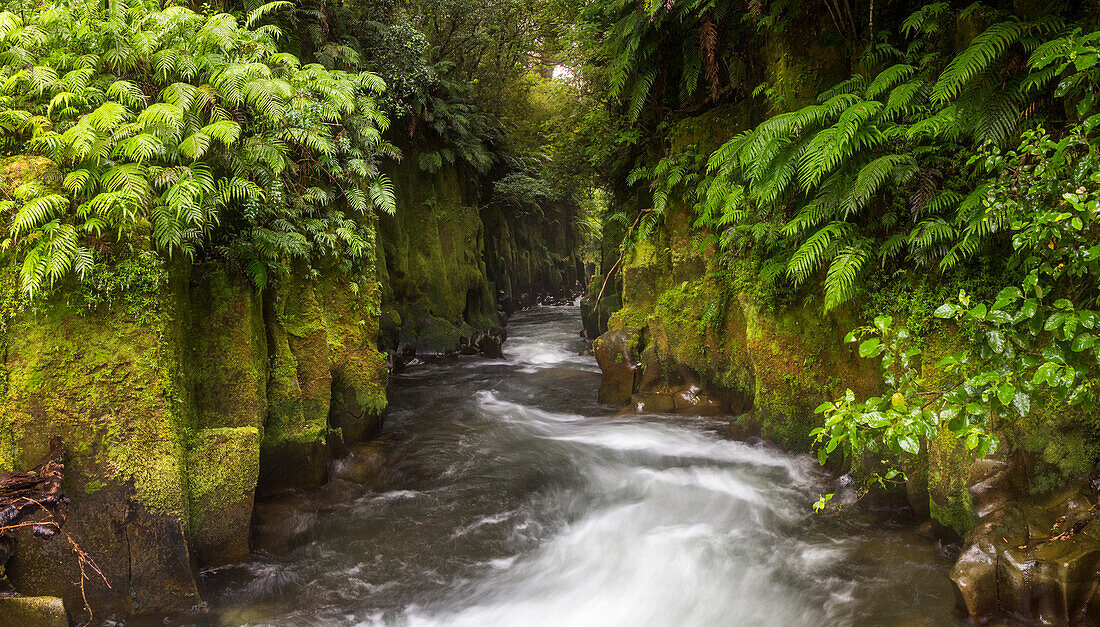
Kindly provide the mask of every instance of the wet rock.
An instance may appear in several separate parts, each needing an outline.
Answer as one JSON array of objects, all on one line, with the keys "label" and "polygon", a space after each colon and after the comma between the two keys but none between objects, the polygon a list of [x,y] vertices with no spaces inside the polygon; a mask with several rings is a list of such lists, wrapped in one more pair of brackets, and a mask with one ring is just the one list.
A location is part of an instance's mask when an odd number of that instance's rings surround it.
[{"label": "wet rock", "polygon": [[649,392],[631,395],[631,404],[638,412],[655,413],[664,413],[673,412],[676,408],[674,395],[669,393]]},{"label": "wet rock", "polygon": [[260,496],[268,496],[286,493],[290,491],[314,489],[323,484],[326,477],[326,466],[330,455],[327,441],[319,437],[304,439],[300,441],[289,440],[273,445],[265,445],[261,451],[258,483]]},{"label": "wet rock", "polygon": [[284,554],[308,543],[312,538],[313,532],[319,523],[319,517],[315,512],[304,509],[301,502],[295,499],[285,498],[270,501],[258,502],[255,507],[253,528],[255,548],[277,555]]},{"label": "wet rock", "polygon": [[697,386],[687,386],[674,393],[673,400],[677,412],[701,415],[719,415],[725,412],[722,403],[707,394]]},{"label": "wet rock", "polygon": [[731,420],[729,424],[729,434],[731,438],[741,441],[760,437],[761,429],[761,423],[758,417],[752,413],[744,413]]},{"label": "wet rock", "polygon": [[503,329],[498,329],[479,334],[475,340],[476,348],[484,356],[490,358],[503,358],[502,346],[504,341]]},{"label": "wet rock", "polygon": [[32,597],[10,596],[0,598],[0,625],[36,627],[68,627],[69,620],[61,598],[55,597]]},{"label": "wet rock", "polygon": [[[193,575],[186,520],[174,512],[155,511],[138,501],[132,485],[108,481],[74,500],[66,509],[65,529],[103,572],[111,587],[94,575],[86,581],[84,592],[97,614],[105,615],[114,612],[129,614],[169,613],[184,611],[199,602],[198,588]],[[68,542],[58,536],[46,541],[34,537],[29,529],[19,529],[13,534],[15,550],[5,570],[15,589],[28,596],[60,596],[68,608],[83,608],[82,590],[75,583],[81,580],[77,559]],[[66,467],[81,469],[86,460],[74,459]]]},{"label": "wet rock", "polygon": [[1012,492],[1012,484],[1005,464],[998,462],[999,466],[992,467],[976,475],[972,470],[971,480],[978,479],[969,489],[974,512],[979,518],[983,518],[1002,506],[1009,500]]},{"label": "wet rock", "polygon": [[998,610],[997,599],[997,562],[999,554],[1014,544],[1018,545],[1027,542],[1026,526],[1022,528],[1015,519],[1019,515],[1016,510],[999,512],[968,532],[964,548],[949,575],[955,585],[957,605],[971,617],[983,619],[995,616]]},{"label": "wet rock", "polygon": [[[1011,501],[995,509],[966,534],[964,549],[951,573],[959,606],[977,623],[1010,616],[1043,624],[1093,624],[1100,615],[1100,526],[1096,519],[1095,503],[1083,491],[1070,493],[1040,504]],[[997,469],[979,485],[999,476],[1005,470]]]},{"label": "wet rock", "polygon": [[475,343],[464,337],[460,341],[459,354],[466,356],[477,355],[479,351]]},{"label": "wet rock", "polygon": [[616,405],[623,405],[630,401],[636,387],[636,378],[639,373],[638,345],[639,341],[639,330],[631,328],[624,328],[603,334],[593,342],[593,350],[603,375],[598,395],[600,403]]},{"label": "wet rock", "polygon": [[348,456],[335,462],[333,466],[333,478],[363,485],[372,485],[378,482],[386,467],[387,455],[378,441],[372,441],[350,447]]}]

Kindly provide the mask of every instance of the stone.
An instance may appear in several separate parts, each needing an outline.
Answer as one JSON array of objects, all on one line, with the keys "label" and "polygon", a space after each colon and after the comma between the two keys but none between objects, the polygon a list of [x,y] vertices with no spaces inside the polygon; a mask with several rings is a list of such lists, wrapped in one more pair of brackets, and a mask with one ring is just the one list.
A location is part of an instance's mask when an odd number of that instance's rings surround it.
[{"label": "stone", "polygon": [[191,499],[190,504],[191,538],[198,563],[204,567],[214,567],[246,560],[249,556],[249,533],[253,504],[259,473],[259,431],[253,427],[204,429],[196,434],[188,458],[188,475]]},{"label": "stone", "polygon": [[674,396],[670,393],[648,392],[635,394],[631,398],[631,404],[638,412],[653,413],[666,413],[673,412],[676,408]]},{"label": "stone", "polygon": [[498,334],[494,334],[490,332],[481,333],[476,337],[475,342],[477,350],[484,356],[488,358],[503,358],[502,346],[503,342],[503,338]]},{"label": "stone", "polygon": [[729,435],[733,440],[743,441],[752,438],[759,438],[761,431],[761,424],[757,417],[752,413],[743,413],[729,422]]},{"label": "stone", "polygon": [[1012,484],[1009,474],[1005,468],[1001,468],[992,472],[973,485],[969,489],[971,497],[973,511],[980,520],[1002,506],[1008,501],[1012,493]]},{"label": "stone", "polygon": [[333,478],[364,485],[375,483],[384,471],[388,457],[379,442],[371,441],[351,447],[348,456],[338,460],[333,465]]},{"label": "stone", "polygon": [[[1100,616],[1100,575],[1100,528],[1089,495],[1083,491],[1055,497],[1043,503],[1010,501],[995,509],[966,534],[964,548],[951,573],[959,606],[978,624],[1009,616],[1041,624],[1095,624],[1095,617]],[[991,478],[1003,473],[1003,468],[995,471]]]},{"label": "stone", "polygon": [[930,515],[936,529],[941,536],[952,539],[962,538],[978,519],[973,509],[969,483],[971,466],[970,453],[963,442],[945,427],[928,443],[928,484]]},{"label": "stone", "polygon": [[0,625],[34,627],[68,627],[69,621],[62,599],[55,597],[38,597],[9,596],[0,598]]},{"label": "stone", "polygon": [[263,550],[276,555],[281,555],[306,544],[312,539],[314,530],[320,522],[318,514],[309,510],[299,499],[288,497],[256,502],[254,513],[254,545],[257,550]]},{"label": "stone", "polygon": [[696,386],[687,386],[675,392],[673,396],[674,405],[677,412],[690,414],[711,416],[725,413],[722,403]]},{"label": "stone", "polygon": [[598,364],[603,373],[598,395],[599,403],[614,405],[623,405],[630,401],[636,387],[636,378],[639,372],[639,363],[637,351],[639,339],[638,329],[624,328],[605,333],[594,341],[593,348]]}]

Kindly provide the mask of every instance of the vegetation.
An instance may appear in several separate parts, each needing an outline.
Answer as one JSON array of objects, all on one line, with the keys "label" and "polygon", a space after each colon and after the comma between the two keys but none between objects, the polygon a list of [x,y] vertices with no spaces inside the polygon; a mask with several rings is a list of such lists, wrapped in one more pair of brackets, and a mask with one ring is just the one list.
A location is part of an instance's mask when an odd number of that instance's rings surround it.
[{"label": "vegetation", "polygon": [[114,255],[145,240],[165,257],[202,255],[232,259],[246,268],[261,288],[273,269],[285,272],[291,259],[317,259],[333,254],[349,259],[371,254],[368,214],[394,211],[392,186],[380,169],[382,158],[396,156],[396,149],[381,137],[388,123],[374,98],[385,86],[375,74],[341,72],[302,62],[277,48],[278,29],[260,22],[287,3],[274,3],[255,8],[242,23],[228,13],[201,15],[183,7],[160,8],[143,4],[78,2],[65,6],[48,6],[24,16],[9,12],[0,14],[0,55],[4,60],[0,117],[4,125],[5,151],[17,154],[36,152],[50,157],[62,170],[55,184],[22,185],[3,208],[12,214],[4,247],[16,249],[22,258],[21,289],[29,297],[48,289],[70,275],[89,277],[98,257]]},{"label": "vegetation", "polygon": [[[948,435],[975,456],[1035,453],[1037,433],[1080,433],[1073,473],[1087,472],[1100,455],[1100,435],[1090,421],[1096,388],[1094,255],[1093,198],[1100,171],[1095,160],[1100,36],[1088,11],[1071,3],[1026,9],[1000,2],[867,4],[758,2],[733,4],[607,1],[588,6],[583,77],[601,86],[613,130],[589,147],[592,154],[617,145],[600,170],[613,199],[604,230],[622,236],[619,250],[604,258],[605,284],[626,265],[639,242],[666,239],[671,209],[693,208],[695,241],[706,254],[709,277],[722,285],[708,310],[708,323],[719,324],[738,291],[771,312],[808,305],[842,321],[866,310],[872,320],[847,336],[880,372],[869,395],[865,381],[818,408],[819,426],[812,431],[821,461],[839,459],[873,485],[899,482],[920,468],[930,441]],[[681,124],[706,112],[727,112],[718,130]],[[932,335],[953,337],[951,350],[929,344]]]}]

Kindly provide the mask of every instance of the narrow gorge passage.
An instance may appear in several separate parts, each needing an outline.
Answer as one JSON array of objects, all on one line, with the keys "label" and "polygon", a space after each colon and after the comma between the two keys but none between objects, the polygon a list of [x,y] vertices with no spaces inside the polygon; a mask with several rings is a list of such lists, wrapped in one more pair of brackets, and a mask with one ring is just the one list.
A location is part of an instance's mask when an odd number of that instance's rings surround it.
[{"label": "narrow gorge passage", "polygon": [[257,529],[258,557],[253,564],[206,575],[220,624],[279,625],[838,625],[953,625],[951,587],[934,546],[902,531],[846,517],[813,514],[811,504],[828,480],[809,457],[794,457],[720,437],[724,422],[705,418],[634,415],[618,417],[594,402],[600,373],[577,335],[578,313],[575,307],[544,307],[520,314],[512,324],[504,362],[477,358],[431,363],[394,378],[385,447],[398,462],[366,488],[338,479],[318,494],[260,507],[268,528]]}]

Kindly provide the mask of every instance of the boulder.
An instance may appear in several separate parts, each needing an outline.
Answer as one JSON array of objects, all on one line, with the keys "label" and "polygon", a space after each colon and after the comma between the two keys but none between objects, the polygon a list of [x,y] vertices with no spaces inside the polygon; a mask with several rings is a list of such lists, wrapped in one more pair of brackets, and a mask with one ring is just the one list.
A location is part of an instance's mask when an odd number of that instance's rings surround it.
[{"label": "boulder", "polygon": [[593,347],[597,362],[603,373],[598,395],[599,402],[604,404],[623,405],[630,401],[636,387],[636,379],[639,374],[639,365],[638,346],[640,337],[637,328],[624,328],[605,333],[595,340]]},{"label": "boulder", "polygon": [[68,627],[69,620],[61,598],[55,597],[35,597],[9,596],[0,598],[0,625],[36,627]]},{"label": "boulder", "polygon": [[[958,604],[975,622],[983,623],[998,618],[1010,616],[1042,624],[1094,624],[1100,612],[1100,523],[1097,519],[1095,505],[1086,491],[1082,490],[1041,503],[1010,501],[995,509],[966,534],[964,549],[951,572]],[[1004,470],[997,470],[986,481],[995,477]]]}]

